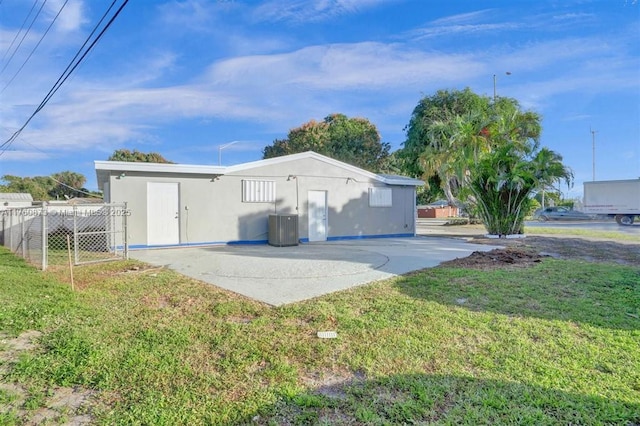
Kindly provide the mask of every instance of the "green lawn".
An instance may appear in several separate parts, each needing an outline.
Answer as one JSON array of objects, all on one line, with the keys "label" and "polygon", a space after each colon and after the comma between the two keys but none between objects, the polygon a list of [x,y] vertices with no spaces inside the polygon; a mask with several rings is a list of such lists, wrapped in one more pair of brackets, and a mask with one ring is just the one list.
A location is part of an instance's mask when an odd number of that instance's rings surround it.
[{"label": "green lawn", "polygon": [[536,226],[528,226],[524,229],[526,234],[546,235],[568,235],[584,237],[591,237],[595,238],[619,241],[628,241],[637,243],[639,239],[637,235],[615,231],[609,231],[574,228],[565,228],[557,227],[559,228]]},{"label": "green lawn", "polygon": [[[98,401],[92,408],[96,424],[428,424],[635,424],[640,422],[640,267],[548,259],[533,268],[490,271],[438,268],[275,309],[164,270],[131,270],[138,262],[118,262],[85,266],[75,269],[77,292],[71,293],[63,269],[40,273],[0,248],[0,332],[12,337],[28,330],[40,330],[39,350],[23,353],[15,365],[4,367],[3,383],[19,383],[29,394],[21,407],[15,407],[16,395],[0,390],[0,423],[17,424],[49,402],[47,397],[55,387],[80,387],[97,391]],[[318,339],[316,332],[326,330],[337,330],[338,339]]]}]

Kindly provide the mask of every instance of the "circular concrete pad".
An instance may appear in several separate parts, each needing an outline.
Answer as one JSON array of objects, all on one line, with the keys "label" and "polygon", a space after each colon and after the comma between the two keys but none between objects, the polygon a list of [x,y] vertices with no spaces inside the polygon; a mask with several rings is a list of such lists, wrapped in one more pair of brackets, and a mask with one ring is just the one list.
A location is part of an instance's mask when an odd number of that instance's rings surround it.
[{"label": "circular concrete pad", "polygon": [[256,247],[246,246],[229,246],[212,248],[216,256],[208,259],[209,267],[206,273],[215,276],[231,278],[272,279],[284,278],[289,279],[326,278],[357,274],[380,268],[389,262],[389,258],[383,254],[354,248],[349,249],[348,256],[340,255],[339,251],[325,245],[305,245],[289,247],[280,247],[264,246]]},{"label": "circular concrete pad", "polygon": [[412,238],[393,238],[352,240],[302,244],[290,247],[276,247],[265,245],[235,245],[135,251],[131,253],[132,257],[156,265],[164,265],[181,273],[242,295],[276,306],[308,299],[371,282],[389,278],[412,271],[434,266],[444,261],[467,256],[477,250],[490,250],[497,247],[472,244],[457,239],[416,237]]}]

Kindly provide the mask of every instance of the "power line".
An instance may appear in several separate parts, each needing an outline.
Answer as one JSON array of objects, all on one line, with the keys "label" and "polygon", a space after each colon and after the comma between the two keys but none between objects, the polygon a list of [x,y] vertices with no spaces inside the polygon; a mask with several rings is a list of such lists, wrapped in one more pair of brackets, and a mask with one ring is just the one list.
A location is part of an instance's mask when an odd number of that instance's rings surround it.
[{"label": "power line", "polygon": [[32,21],[27,30],[22,37],[19,43],[16,47],[11,55],[0,72],[0,74],[5,71],[5,70],[21,46],[28,33],[29,33],[32,27],[40,14],[45,5],[47,1],[48,0],[44,0],[38,11]]},{"label": "power line", "polygon": [[29,54],[25,60],[13,76],[4,87],[0,92],[1,95],[14,80],[22,70],[34,53],[48,33],[67,4],[69,0],[65,0],[65,1],[59,10],[56,15],[47,28],[40,39]]},{"label": "power line", "polygon": [[129,0],[125,0],[122,4],[106,24],[105,26],[82,54],[80,54],[98,28],[118,0],[113,0],[111,5],[96,25],[79,50],[53,86],[38,106],[24,124],[5,141],[0,146],[0,156],[2,156],[35,116],[41,111],[51,98],[59,89],[84,59],[102,37],[107,30],[125,7]]},{"label": "power line", "polygon": [[39,0],[35,0],[29,12],[25,18],[20,28],[14,37],[12,41],[3,56],[1,60],[3,62],[6,57],[6,56],[13,46],[13,45],[24,28],[24,27],[35,7],[38,3]]},{"label": "power line", "polygon": [[91,196],[91,197],[98,198],[104,198],[101,196],[99,196],[95,194],[78,189],[62,182],[56,179],[51,176],[48,176],[48,178],[61,185],[65,187],[73,190],[76,192]]}]

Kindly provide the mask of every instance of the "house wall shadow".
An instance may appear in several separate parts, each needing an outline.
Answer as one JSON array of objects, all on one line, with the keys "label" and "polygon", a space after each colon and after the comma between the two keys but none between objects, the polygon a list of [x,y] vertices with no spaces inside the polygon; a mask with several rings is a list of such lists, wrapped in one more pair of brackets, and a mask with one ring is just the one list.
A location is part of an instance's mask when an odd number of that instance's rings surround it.
[{"label": "house wall shadow", "polygon": [[590,396],[519,383],[446,375],[415,374],[411,375],[394,375],[372,380],[356,380],[323,386],[291,396],[284,396],[275,404],[262,407],[242,420],[240,424],[421,424],[441,423],[449,424],[637,424],[640,420],[640,403],[632,403],[594,396]]},{"label": "house wall shadow", "polygon": [[[640,322],[636,316],[640,311],[640,272],[637,268],[620,266],[620,272],[614,275],[594,264],[586,263],[579,269],[566,269],[548,266],[547,261],[532,267],[489,271],[463,269],[456,273],[457,278],[452,280],[451,275],[438,268],[408,274],[396,279],[394,285],[409,296],[480,312],[488,312],[519,317],[530,317],[587,324],[602,328],[632,330],[640,329]],[[227,255],[298,260],[305,259],[312,260],[316,259],[345,261],[344,250],[313,250],[315,243],[291,247],[213,247],[209,250],[223,250]],[[339,222],[353,224],[348,231],[353,236],[361,232],[367,236],[383,233],[385,229],[364,227],[359,219],[367,212],[362,209],[363,199],[354,199],[339,209],[329,208],[329,224]],[[260,235],[263,241],[268,240],[268,215],[273,212],[267,211],[240,217],[238,224],[241,228],[251,229],[251,236]],[[355,255],[349,257],[349,261],[360,263],[384,272],[397,273],[391,264],[380,266],[380,259],[374,256]],[[425,266],[429,258],[429,248],[420,247],[403,261],[419,264],[425,258]],[[302,210],[298,222],[308,220]],[[356,254],[358,247],[345,248]],[[446,250],[456,250],[453,245]],[[299,222],[300,229],[306,229]]]},{"label": "house wall shadow", "polygon": [[580,323],[602,328],[625,330],[640,330],[640,320],[636,317],[640,309],[640,272],[637,268],[621,266],[617,274],[611,274],[609,269],[604,269],[594,263],[584,263],[579,270],[572,268],[559,268],[555,260],[548,260],[534,266],[488,271],[459,268],[452,274],[449,267],[444,266],[406,275],[398,279],[394,284],[402,292],[410,296],[477,312],[491,312],[512,317],[533,317],[547,320]]}]

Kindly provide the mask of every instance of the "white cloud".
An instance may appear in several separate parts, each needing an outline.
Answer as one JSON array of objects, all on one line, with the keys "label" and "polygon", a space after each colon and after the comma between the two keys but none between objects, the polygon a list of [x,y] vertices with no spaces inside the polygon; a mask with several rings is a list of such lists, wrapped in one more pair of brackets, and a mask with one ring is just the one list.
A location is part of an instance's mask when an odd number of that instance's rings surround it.
[{"label": "white cloud", "polygon": [[448,16],[431,21],[431,25],[436,26],[441,26],[458,25],[465,24],[471,22],[477,22],[490,14],[495,13],[495,9],[485,9],[472,12],[465,13]]},{"label": "white cloud", "polygon": [[[179,85],[161,84],[163,74],[174,66],[179,57],[170,52],[151,52],[127,73],[110,80],[77,76],[38,116],[21,137],[43,150],[78,150],[98,145],[115,148],[131,141],[149,144],[159,143],[163,136],[156,132],[166,124],[195,119],[212,120],[243,120],[261,124],[266,131],[286,133],[288,129],[312,118],[320,119],[333,112],[367,117],[378,125],[381,131],[400,135],[399,116],[408,121],[412,109],[423,94],[445,87],[464,88],[484,79],[489,87],[491,74],[499,70],[511,70],[515,75],[499,80],[500,87],[509,86],[508,95],[520,99],[525,107],[538,107],[551,97],[562,93],[611,90],[636,84],[633,72],[637,64],[627,59],[615,40],[573,38],[527,45],[523,47],[503,46],[499,49],[488,45],[486,51],[471,50],[455,54],[439,51],[421,50],[410,44],[370,42],[314,45],[283,53],[238,56],[213,62],[206,70],[194,70],[191,79]],[[6,105],[34,102],[16,91],[3,107],[3,126],[19,122],[29,114]],[[555,63],[572,63],[572,69],[554,69]],[[600,84],[608,77],[607,85]]]},{"label": "white cloud", "polygon": [[294,23],[313,22],[318,22],[332,19],[341,15],[358,13],[363,10],[375,7],[383,3],[388,3],[392,0],[315,0],[311,1],[307,0],[269,0],[254,9],[253,14],[254,19],[258,21],[269,21],[273,22],[286,21]]},{"label": "white cloud", "polygon": [[473,75],[482,65],[470,55],[453,55],[409,49],[401,45],[376,43],[337,44],[307,47],[289,53],[240,57],[218,62],[210,68],[207,78],[211,83],[229,86],[262,87],[268,84],[280,88],[284,86],[301,87],[314,90],[380,90],[389,91],[415,83],[417,89],[422,84],[431,81],[445,82],[458,80]]},{"label": "white cloud", "polygon": [[0,161],[18,161],[22,162],[26,161],[30,162],[34,162],[51,159],[53,155],[46,153],[29,150],[9,150],[4,152],[0,158]]},{"label": "white cloud", "polygon": [[225,1],[188,0],[184,1],[169,1],[158,6],[159,18],[162,23],[167,27],[171,28],[176,32],[194,32],[209,33],[217,31],[224,22],[225,13],[243,7],[240,3]]},{"label": "white cloud", "polygon": [[46,9],[50,19],[53,19],[63,6],[64,8],[58,17],[55,26],[56,30],[63,32],[71,32],[79,29],[84,24],[87,22],[84,16],[84,6],[82,0],[69,0],[64,6],[64,0],[49,0],[46,4]]}]

